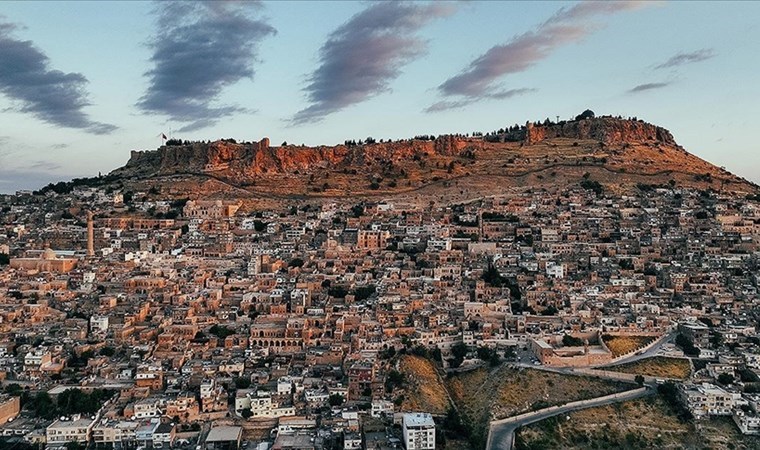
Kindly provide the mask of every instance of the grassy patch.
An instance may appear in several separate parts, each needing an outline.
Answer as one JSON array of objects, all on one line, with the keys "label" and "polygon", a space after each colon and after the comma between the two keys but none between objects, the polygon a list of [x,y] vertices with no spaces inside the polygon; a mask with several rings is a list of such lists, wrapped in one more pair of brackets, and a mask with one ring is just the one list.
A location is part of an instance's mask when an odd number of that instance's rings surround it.
[{"label": "grassy patch", "polygon": [[691,366],[688,359],[674,358],[658,357],[648,358],[634,362],[608,368],[606,370],[635,374],[640,374],[646,376],[679,379],[687,379],[691,373]]},{"label": "grassy patch", "polygon": [[516,433],[515,450],[526,450],[555,448],[570,449],[690,449],[747,450],[760,448],[760,437],[742,435],[729,417],[717,418],[700,421],[698,425],[681,421],[659,396],[654,396],[610,405],[587,409],[556,417],[522,428]]},{"label": "grassy patch", "polygon": [[401,411],[421,411],[439,415],[445,414],[449,406],[449,402],[446,388],[441,382],[437,374],[435,364],[428,359],[419,356],[409,355],[403,355],[399,361],[399,371],[405,375],[404,399],[400,407]]},{"label": "grassy patch", "polygon": [[753,450],[760,449],[760,436],[748,436],[741,433],[731,418],[727,417],[714,417],[699,423],[698,433],[704,449],[705,448],[720,450]]},{"label": "grassy patch", "polygon": [[489,422],[494,419],[504,418],[528,411],[577,400],[592,398],[629,389],[630,385],[589,377],[578,377],[530,369],[519,370],[503,366],[498,369],[490,371],[484,368],[456,375],[447,379],[446,383],[453,400],[458,406],[464,423],[472,432],[473,447],[482,448],[485,444]]},{"label": "grassy patch", "polygon": [[550,421],[543,421],[519,430],[516,439],[516,449],[558,448],[569,449],[616,448],[636,449],[665,448],[682,448],[693,439],[691,426],[678,420],[661,399],[654,397],[577,411],[565,416],[559,416]]},{"label": "grassy patch", "polygon": [[604,335],[602,338],[614,357],[625,355],[650,343],[655,339],[655,337],[645,336],[618,336]]}]

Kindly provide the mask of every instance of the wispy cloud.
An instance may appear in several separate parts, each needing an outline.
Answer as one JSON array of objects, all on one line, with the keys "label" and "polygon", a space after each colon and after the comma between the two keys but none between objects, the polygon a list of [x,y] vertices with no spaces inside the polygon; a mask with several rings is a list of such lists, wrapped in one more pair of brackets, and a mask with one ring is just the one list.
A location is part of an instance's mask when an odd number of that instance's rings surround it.
[{"label": "wispy cloud", "polygon": [[294,123],[319,122],[326,116],[363,101],[388,90],[390,82],[397,78],[405,65],[426,53],[427,45],[416,33],[432,20],[449,15],[454,11],[451,5],[438,3],[424,4],[401,2],[372,3],[367,9],[357,14],[330,34],[329,38],[319,50],[320,65],[308,78],[308,84],[304,90],[310,105],[293,116]]},{"label": "wispy cloud", "polygon": [[[466,106],[479,100],[481,98],[475,98],[472,97],[458,100],[443,100],[433,104],[424,110],[426,112],[436,112],[454,109],[458,109]],[[517,89],[513,89],[504,91],[500,91],[489,96],[491,98],[500,99],[504,99],[529,93],[535,92],[537,89],[529,88],[521,88]]]},{"label": "wispy cloud", "polygon": [[693,52],[682,52],[673,56],[663,63],[656,65],[655,69],[673,68],[710,59],[718,54],[712,49],[701,49]]},{"label": "wispy cloud", "polygon": [[644,7],[646,3],[635,1],[585,1],[569,7],[564,7],[534,29],[514,37],[506,43],[494,46],[472,62],[460,73],[448,79],[438,86],[439,93],[444,97],[460,97],[460,100],[439,102],[426,109],[430,112],[443,110],[447,104],[457,107],[483,99],[494,98],[498,99],[509,97],[509,93],[517,91],[522,93],[529,92],[529,88],[511,89],[504,90],[497,81],[505,75],[523,72],[550,56],[558,48],[581,40],[596,30],[599,25],[589,20],[596,17]]},{"label": "wispy cloud", "polygon": [[216,102],[224,88],[246,78],[252,79],[255,71],[253,65],[257,58],[259,43],[268,36],[276,33],[275,29],[264,21],[252,16],[261,7],[258,2],[209,1],[200,3],[182,2],[159,2],[156,7],[158,31],[148,44],[153,52],[151,60],[154,67],[145,74],[149,79],[149,87],[136,106],[146,112],[166,115],[172,120],[188,124],[179,131],[187,131],[212,125],[222,118],[246,110],[238,105],[217,105]]},{"label": "wispy cloud", "polygon": [[668,86],[672,83],[668,82],[654,82],[652,83],[647,83],[638,85],[634,87],[627,92],[632,93],[639,93],[647,91],[652,90],[660,89]]},{"label": "wispy cloud", "polygon": [[60,170],[62,166],[60,164],[48,161],[38,160],[28,165],[28,169],[32,171],[37,171],[52,172]]},{"label": "wispy cloud", "polygon": [[82,73],[67,73],[51,68],[49,58],[29,40],[18,40],[13,34],[19,27],[15,24],[4,22],[0,19],[0,91],[15,103],[10,109],[16,111],[30,114],[42,121],[61,127],[80,129],[96,134],[107,134],[118,128],[113,125],[94,121],[83,111],[85,107],[90,105],[86,88],[88,81]]}]

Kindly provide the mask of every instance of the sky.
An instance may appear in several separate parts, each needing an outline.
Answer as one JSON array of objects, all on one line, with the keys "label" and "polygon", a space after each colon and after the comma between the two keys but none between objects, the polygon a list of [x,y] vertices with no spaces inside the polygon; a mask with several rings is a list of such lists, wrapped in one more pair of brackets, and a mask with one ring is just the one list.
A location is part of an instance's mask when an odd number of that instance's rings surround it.
[{"label": "sky", "polygon": [[273,144],[334,145],[348,139],[399,139],[421,134],[486,132],[528,120],[568,119],[589,108],[597,113],[639,118],[669,129],[681,145],[698,156],[753,181],[760,182],[760,142],[753,126],[760,108],[760,24],[760,2],[615,1],[547,2],[452,1],[422,2],[215,1],[206,3],[117,1],[83,2],[0,1],[0,192],[39,188],[48,182],[107,173],[127,162],[131,150],[152,150],[161,145],[161,135],[190,140],[236,139],[257,141],[268,136]]}]

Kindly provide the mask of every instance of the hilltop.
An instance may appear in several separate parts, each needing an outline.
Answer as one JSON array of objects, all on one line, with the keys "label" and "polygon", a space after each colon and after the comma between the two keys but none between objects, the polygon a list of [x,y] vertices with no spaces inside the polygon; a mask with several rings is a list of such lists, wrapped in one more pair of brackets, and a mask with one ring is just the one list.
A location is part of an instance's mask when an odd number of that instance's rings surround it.
[{"label": "hilltop", "polygon": [[347,142],[343,145],[310,147],[289,145],[272,146],[267,138],[254,142],[239,143],[232,140],[209,142],[171,142],[153,151],[133,151],[127,164],[108,175],[131,190],[158,190],[162,195],[196,198],[242,198],[253,207],[313,200],[348,201],[369,198],[415,201],[459,202],[527,186],[535,188],[556,188],[579,184],[619,192],[640,188],[672,185],[744,194],[757,192],[757,186],[689,153],[678,144],[667,129],[638,120],[609,117],[589,117],[581,115],[573,121],[534,123],[511,127],[481,136],[442,135],[436,138],[425,136],[400,141],[376,142],[369,138],[364,142]]}]

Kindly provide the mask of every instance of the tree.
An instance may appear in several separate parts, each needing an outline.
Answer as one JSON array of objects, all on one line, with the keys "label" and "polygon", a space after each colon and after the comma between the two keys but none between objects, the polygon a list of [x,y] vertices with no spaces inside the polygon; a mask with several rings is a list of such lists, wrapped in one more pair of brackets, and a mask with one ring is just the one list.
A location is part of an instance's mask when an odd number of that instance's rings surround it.
[{"label": "tree", "polygon": [[549,305],[545,310],[541,312],[541,315],[546,316],[552,316],[558,314],[558,309],[553,305]]},{"label": "tree", "polygon": [[760,377],[748,368],[741,368],[737,371],[741,380],[741,381],[746,383],[749,382],[755,383],[756,382],[760,382]]},{"label": "tree", "polygon": [[618,263],[619,267],[624,270],[633,270],[634,266],[632,260],[628,259],[620,259]]},{"label": "tree", "polygon": [[462,363],[469,350],[466,344],[462,342],[458,342],[451,347],[451,353],[453,358],[449,360],[451,366],[454,368],[460,367]]},{"label": "tree", "polygon": [[719,383],[725,386],[733,383],[734,382],[734,378],[731,374],[727,373],[721,373],[717,378],[718,383]]},{"label": "tree", "polygon": [[711,216],[708,212],[704,210],[699,210],[695,215],[696,218],[702,220],[704,220],[710,218]]},{"label": "tree", "polygon": [[386,349],[382,350],[379,354],[380,359],[389,359],[393,358],[396,354],[396,352],[395,347],[391,346]]},{"label": "tree", "polygon": [[338,406],[342,405],[345,401],[344,397],[340,394],[336,393],[329,395],[328,402],[329,406]]},{"label": "tree", "polygon": [[634,379],[635,382],[640,386],[642,386],[643,385],[645,380],[643,376],[641,375],[636,375]]},{"label": "tree", "polygon": [[445,417],[442,424],[443,430],[451,437],[462,437],[460,436],[468,437],[470,433],[468,428],[462,422],[459,412],[453,407],[449,406]]},{"label": "tree", "polygon": [[440,349],[436,347],[430,352],[430,357],[435,361],[439,363],[443,363],[442,353]]},{"label": "tree", "polygon": [[241,410],[241,416],[246,419],[250,418],[253,415],[251,410],[250,408],[246,408],[246,409]]},{"label": "tree", "polygon": [[462,342],[458,342],[451,347],[451,351],[452,355],[456,358],[463,358],[467,355],[468,351],[468,349],[467,345]]},{"label": "tree", "polygon": [[494,350],[488,347],[478,347],[476,351],[478,358],[484,361],[488,361],[491,357],[491,356],[494,352]]},{"label": "tree", "polygon": [[9,255],[4,253],[0,253],[0,266],[7,265],[10,263],[10,259]]},{"label": "tree", "polygon": [[263,222],[259,220],[254,220],[254,230],[257,232],[261,232],[265,231],[267,227],[267,223]]},{"label": "tree", "polygon": [[302,267],[304,264],[304,260],[300,258],[294,258],[289,262],[288,266],[291,267]]},{"label": "tree", "polygon": [[230,329],[226,327],[215,324],[208,331],[215,336],[220,339],[224,339],[229,336],[235,334],[235,331]]},{"label": "tree", "polygon": [[562,342],[564,346],[573,347],[582,346],[583,344],[583,340],[579,338],[574,337],[566,333],[563,337]]},{"label": "tree", "polygon": [[338,285],[336,286],[331,286],[328,290],[328,295],[335,298],[344,298],[348,294],[348,290],[343,286]]},{"label": "tree", "polygon": [[585,179],[579,184],[583,189],[590,190],[596,193],[596,195],[601,195],[603,192],[603,186],[597,181]]},{"label": "tree", "polygon": [[698,357],[700,353],[699,348],[695,347],[692,341],[686,336],[680,333],[679,333],[676,338],[675,342],[683,351],[685,355],[689,356]]},{"label": "tree", "polygon": [[355,300],[360,301],[364,300],[368,298],[375,293],[376,289],[375,285],[368,285],[366,286],[362,286],[355,289],[354,292]]},{"label": "tree", "polygon": [[684,422],[691,420],[692,414],[684,406],[680,399],[679,390],[675,383],[669,381],[658,385],[657,392],[670,407],[678,416]]},{"label": "tree", "polygon": [[501,287],[506,283],[506,279],[500,273],[493,265],[493,264],[489,262],[487,269],[482,275],[481,278],[487,283],[492,286],[497,287]]}]

